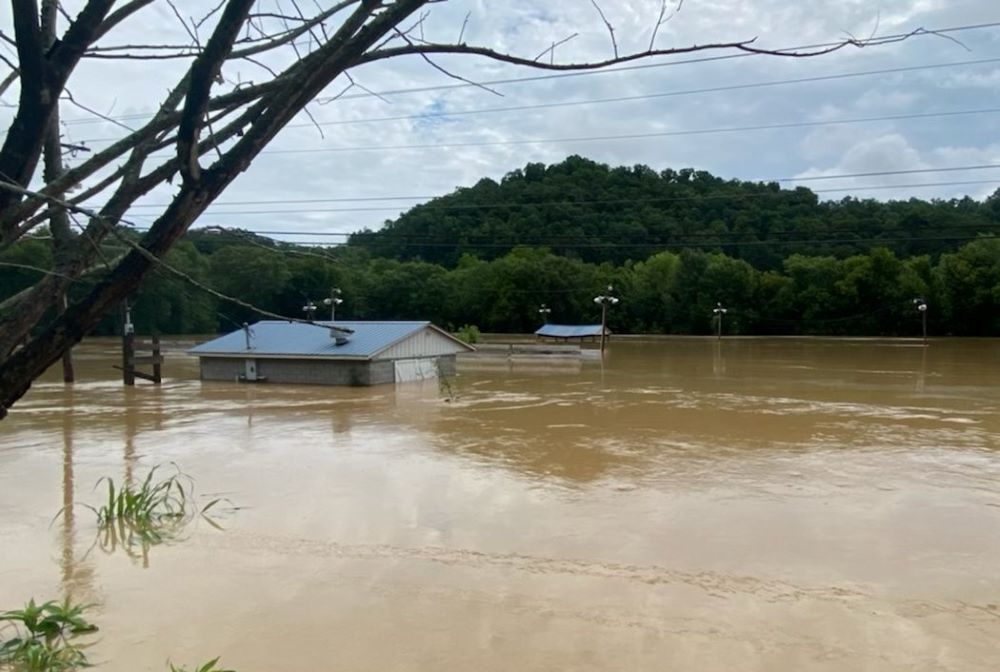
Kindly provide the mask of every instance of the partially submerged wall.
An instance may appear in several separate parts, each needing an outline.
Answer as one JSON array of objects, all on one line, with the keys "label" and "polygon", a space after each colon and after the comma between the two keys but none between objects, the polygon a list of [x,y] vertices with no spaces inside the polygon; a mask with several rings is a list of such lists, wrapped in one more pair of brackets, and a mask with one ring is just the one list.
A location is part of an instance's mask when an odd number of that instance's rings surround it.
[{"label": "partially submerged wall", "polygon": [[[365,386],[392,383],[396,381],[395,366],[392,360],[364,361],[351,361],[255,358],[257,377],[273,383],[331,385],[338,386]],[[240,381],[246,374],[246,358],[200,356],[201,380]],[[455,356],[436,357],[437,367],[443,375],[453,375],[455,370]]]}]

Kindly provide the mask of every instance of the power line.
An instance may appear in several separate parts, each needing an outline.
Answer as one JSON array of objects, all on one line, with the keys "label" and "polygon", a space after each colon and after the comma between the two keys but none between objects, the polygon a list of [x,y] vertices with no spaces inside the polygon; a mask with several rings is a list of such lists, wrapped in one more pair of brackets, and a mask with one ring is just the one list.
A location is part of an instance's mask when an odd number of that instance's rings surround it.
[{"label": "power line", "polygon": [[[887,74],[894,74],[926,70],[986,64],[1000,62],[1000,57],[976,60],[902,67],[790,79],[759,82],[637,95],[585,100],[568,101],[466,110],[432,112],[382,117],[288,124],[288,128],[319,127],[364,123],[376,123],[407,120],[422,120],[484,114],[514,112],[626,102],[760,88],[845,79]],[[91,142],[113,142],[118,138],[93,138],[77,141],[82,143]]]},{"label": "power line", "polygon": [[[577,200],[472,204],[467,205],[449,204],[434,205],[429,203],[419,204],[420,209],[439,210],[466,210],[541,207],[651,203],[690,202],[718,200],[738,200],[795,196],[796,192],[787,190],[742,194],[702,194],[689,196],[616,199]],[[814,194],[913,188],[923,188],[949,186],[965,186],[1000,183],[998,180],[978,180],[974,181],[954,181],[865,186],[809,190]],[[381,207],[278,210],[207,211],[206,216],[293,214],[318,213],[382,211],[397,210],[397,207]],[[261,204],[272,205],[306,203],[341,202],[355,199],[302,199],[294,200],[250,201],[244,202],[233,201],[216,204],[228,206]],[[417,197],[386,197],[384,200],[403,200],[444,198],[442,196],[421,196]],[[133,208],[164,208],[165,204],[134,205]],[[359,200],[383,200],[379,198],[364,198]],[[316,234],[321,235],[351,235],[347,234]],[[840,177],[854,177],[851,175],[841,175]],[[768,180],[774,182],[785,180]],[[958,167],[953,170],[963,170]],[[287,233],[277,231],[272,233]]]},{"label": "power line", "polygon": [[1000,164],[981,164],[966,166],[933,168],[923,169],[913,169],[889,171],[877,171],[861,173],[817,176],[782,178],[773,181],[780,182],[800,182],[847,178],[867,177],[897,175],[914,174],[920,174],[940,172],[954,172],[970,170],[978,170],[1000,168]]},{"label": "power line", "polygon": [[[892,121],[992,114],[1000,113],[1000,107],[975,109],[914,113],[828,120],[803,121],[715,128],[677,130],[613,135],[495,140],[482,140],[385,145],[363,145],[290,149],[262,149],[261,155],[310,154],[367,151],[436,150],[471,147],[531,145],[576,142],[592,142],[633,140],[668,137],[703,135],[831,126]],[[164,157],[168,154],[152,154],[151,157]]]},{"label": "power line", "polygon": [[[316,323],[312,320],[305,320],[284,316],[259,307],[235,297],[220,292],[175,267],[164,259],[158,257],[140,244],[123,234],[115,224],[123,223],[134,227],[133,223],[123,218],[111,218],[105,217],[96,212],[54,197],[26,189],[15,183],[0,179],[0,188],[27,196],[41,198],[50,204],[59,206],[69,211],[85,215],[101,223],[109,233],[129,248],[149,261],[153,269],[164,270],[206,293],[218,299],[232,303],[266,317],[331,329],[350,334],[352,330],[339,327],[330,327]],[[60,276],[77,283],[80,277]],[[57,273],[45,271],[55,275],[62,275]]]},{"label": "power line", "polygon": [[[391,96],[466,88],[473,86],[494,86],[598,75],[623,72],[751,57],[759,54],[747,53],[737,53],[684,59],[655,63],[644,63],[605,68],[600,70],[555,73],[522,77],[491,80],[472,83],[467,82],[452,84],[359,93],[342,96],[337,100]],[[920,35],[937,35],[1000,27],[1000,21],[933,29],[924,30]],[[794,46],[776,49],[777,53],[828,48],[843,42],[828,42],[818,44]],[[64,124],[74,125],[100,123],[105,119],[78,118],[63,120]],[[111,118],[119,121],[123,121],[149,118],[152,113],[138,113]],[[912,36],[912,33],[898,33],[870,38],[879,41],[900,39]]]},{"label": "power line", "polygon": [[286,154],[309,154],[335,152],[423,150],[437,150],[470,147],[505,146],[547,144],[569,142],[590,142],[615,141],[712,134],[829,126],[902,120],[1000,113],[1000,108],[985,108],[983,109],[891,115],[830,120],[790,122],[732,127],[682,130],[597,136],[577,136],[550,138],[541,138],[420,143],[392,145],[365,145],[287,149],[264,149],[259,154],[281,155]]},{"label": "power line", "polygon": [[[443,245],[458,244],[473,247],[504,247],[522,245],[560,247],[566,245],[575,246],[579,240],[581,245],[620,245],[614,241],[600,240],[590,234],[547,235],[540,237],[526,237],[522,235],[514,242],[496,242],[494,237],[481,234],[471,237],[463,236],[420,234],[404,235],[391,240],[379,239],[366,242],[371,246],[391,247],[397,244],[408,245],[438,244]],[[720,244],[728,244],[724,239],[729,238],[734,242],[740,242],[748,236],[757,235],[754,231],[727,230],[718,232],[704,231],[660,234],[651,239],[628,243],[632,246],[641,247],[669,244],[677,240],[698,240],[721,241]],[[1000,223],[976,223],[923,226],[918,229],[923,233],[953,233],[957,230],[970,230],[979,233],[1000,233]],[[349,234],[326,234],[314,232],[270,232],[236,229],[216,226],[211,228],[223,234],[237,235],[267,249],[276,249],[252,240],[251,236],[262,236],[280,234],[289,235],[340,236]],[[856,233],[869,233],[873,226],[860,224],[855,226],[828,228],[827,233],[840,235]],[[802,231],[794,230],[769,231],[766,239],[755,239],[759,242],[765,243],[778,238],[800,235]],[[298,245],[307,243],[277,241],[271,238],[273,242],[288,245]],[[890,232],[898,234],[898,228]]]},{"label": "power line", "polygon": [[[460,209],[554,205],[604,204],[726,199],[775,196],[773,192],[759,194],[731,195],[703,195],[684,197],[676,197],[575,201],[545,202],[468,205],[440,205],[422,204],[423,208],[439,209]],[[251,201],[228,201],[214,202],[213,206],[302,204],[319,203],[397,201],[428,200],[444,197],[448,195],[422,195],[418,196],[400,196],[345,198],[285,199]],[[979,180],[975,181],[957,181],[863,186],[859,187],[820,189],[810,190],[813,194],[852,191],[881,190],[891,189],[994,184],[997,180]],[[321,210],[315,212],[340,212],[393,210],[397,208],[387,206],[375,208],[352,208]],[[166,204],[137,204],[132,208],[163,208]],[[256,211],[252,214],[280,214],[288,211],[282,210]],[[211,211],[207,214],[226,214]]]},{"label": "power line", "polygon": [[[996,239],[994,235],[985,236],[977,235],[928,236],[914,237],[877,237],[834,239],[814,238],[808,239],[688,242],[690,241],[657,241],[641,243],[614,243],[610,242],[588,243],[556,243],[549,245],[530,242],[515,241],[506,243],[499,243],[433,242],[408,242],[394,243],[396,247],[413,248],[448,248],[463,249],[467,248],[510,249],[520,246],[533,247],[552,247],[562,249],[585,249],[702,248],[729,248],[773,246],[816,245],[844,245],[933,242],[952,242],[971,241],[981,239]],[[295,244],[306,246],[339,246],[343,244],[329,241],[302,241]]]}]

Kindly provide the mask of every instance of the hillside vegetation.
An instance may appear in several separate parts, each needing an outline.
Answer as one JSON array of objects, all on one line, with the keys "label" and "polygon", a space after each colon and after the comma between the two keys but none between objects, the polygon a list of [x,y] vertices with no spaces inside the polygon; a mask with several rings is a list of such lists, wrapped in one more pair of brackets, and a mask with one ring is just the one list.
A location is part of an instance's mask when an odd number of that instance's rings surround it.
[{"label": "hillside vegetation", "polygon": [[[335,286],[343,291],[338,317],[346,319],[428,319],[451,329],[468,324],[493,332],[532,332],[540,323],[539,305],[548,305],[552,322],[585,323],[599,319],[593,297],[611,283],[622,302],[610,312],[610,325],[616,332],[709,333],[717,301],[727,306],[727,334],[918,335],[921,321],[912,299],[927,300],[931,334],[1000,336],[1000,190],[986,200],[910,201],[821,200],[809,189],[782,190],[776,185],[723,180],[693,169],[658,173],[647,167],[612,168],[575,156],[555,166],[530,164],[497,182],[486,180],[410,210],[378,232],[362,232],[337,248],[300,247],[237,230],[218,232],[194,231],[168,255],[169,263],[195,281],[274,313],[301,318],[308,299],[316,302],[318,319],[329,315],[320,302]],[[147,280],[135,298],[134,318],[139,331],[203,333],[229,329],[260,317],[253,311],[214,297],[162,269]],[[47,240],[23,240],[0,256],[0,299],[21,291],[52,263]],[[109,317],[100,329],[107,334],[116,329],[116,317]],[[98,269],[85,280],[96,283],[103,275]],[[109,244],[105,257],[121,253]]]}]

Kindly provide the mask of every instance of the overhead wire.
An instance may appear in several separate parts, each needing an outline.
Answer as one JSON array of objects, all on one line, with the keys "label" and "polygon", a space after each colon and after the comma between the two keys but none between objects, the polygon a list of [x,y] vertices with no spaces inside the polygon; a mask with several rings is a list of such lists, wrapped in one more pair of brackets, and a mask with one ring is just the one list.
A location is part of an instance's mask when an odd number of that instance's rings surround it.
[{"label": "overhead wire", "polygon": [[[760,54],[741,52],[649,63],[641,63],[604,68],[597,70],[551,73],[529,76],[489,80],[472,83],[467,82],[379,91],[369,91],[341,96],[337,100],[347,100],[360,98],[383,97],[465,88],[476,86],[497,86],[560,79],[601,75],[620,72],[642,70],[753,57]],[[995,21],[923,30],[919,36],[945,35],[969,31],[1000,27],[1000,21]],[[843,43],[840,41],[780,48],[774,51],[787,52],[827,48]],[[70,125],[100,123],[105,120],[86,117],[65,119],[63,123]],[[111,118],[118,121],[125,121],[150,118],[152,112],[117,116]],[[881,36],[874,36],[870,39],[880,41],[906,38],[912,33],[899,33]]]},{"label": "overhead wire", "polygon": [[[1000,62],[999,57],[964,61],[919,65],[789,79],[747,83],[636,95],[584,100],[575,100],[467,110],[439,111],[383,117],[372,117],[288,124],[287,128],[322,127],[363,123],[380,123],[407,120],[426,120],[482,114],[490,114],[593,105],[598,105],[694,95],[828,81],[888,74],[896,74],[926,70],[987,64]],[[81,143],[112,142],[118,138],[90,138],[77,141]]]},{"label": "overhead wire", "polygon": [[903,114],[828,120],[788,122],[717,128],[691,129],[608,135],[571,136],[548,138],[525,138],[498,140],[440,141],[433,142],[390,145],[360,145],[283,149],[263,149],[260,154],[267,155],[309,154],[370,151],[441,150],[470,147],[533,145],[562,143],[597,142],[631,140],[685,136],[831,126],[889,121],[995,114],[1000,112],[1000,108],[984,108],[980,109]]},{"label": "overhead wire", "polygon": [[[977,234],[934,236],[845,238],[838,239],[822,238],[789,239],[781,240],[768,239],[762,240],[728,240],[670,241],[664,240],[635,243],[602,242],[586,243],[574,243],[570,242],[546,244],[532,241],[511,241],[503,243],[473,243],[462,241],[441,242],[425,241],[382,242],[385,248],[399,248],[512,249],[518,247],[551,247],[561,249],[638,249],[661,248],[665,249],[678,248],[729,248],[773,246],[818,245],[847,245],[928,242],[954,242],[971,241],[983,238],[995,238],[995,235],[984,236]],[[343,245],[341,243],[327,241],[298,241],[296,245],[320,247],[331,247]],[[371,247],[379,247],[378,242]]]},{"label": "overhead wire", "polygon": [[[472,204],[417,204],[422,209],[439,210],[452,210],[499,209],[517,207],[544,207],[615,204],[684,202],[714,200],[737,200],[794,196],[797,192],[788,190],[743,194],[699,194],[687,196],[656,197],[624,199],[592,199],[549,201],[518,201],[502,203]],[[951,172],[1000,168],[1000,164],[977,164],[977,165],[846,174],[823,176],[807,176],[800,178],[776,178],[740,181],[760,186],[773,182],[792,182],[863,177],[872,177],[935,172]],[[855,191],[991,184],[1000,184],[999,180],[958,181],[881,185],[865,185],[850,187],[809,190],[813,194]],[[205,216],[294,214],[396,210],[395,206],[394,207],[348,208],[221,211],[208,210]],[[217,202],[216,206],[224,206],[260,204],[275,205],[296,203],[395,200],[438,199],[449,195],[438,196],[388,197],[367,197],[356,199],[299,199],[241,202]],[[164,208],[167,204],[137,204],[132,208]]]}]

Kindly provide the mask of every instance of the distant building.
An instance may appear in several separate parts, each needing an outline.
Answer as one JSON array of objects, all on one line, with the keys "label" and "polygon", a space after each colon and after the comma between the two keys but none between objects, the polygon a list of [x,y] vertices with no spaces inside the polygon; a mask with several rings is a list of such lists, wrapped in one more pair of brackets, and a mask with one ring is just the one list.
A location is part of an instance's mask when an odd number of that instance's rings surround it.
[{"label": "distant building", "polygon": [[194,347],[188,352],[199,357],[201,379],[255,382],[265,381],[280,383],[362,386],[435,378],[441,373],[449,375],[454,372],[456,354],[475,350],[429,322],[375,322],[349,321],[302,323],[263,321]]},{"label": "distant building", "polygon": [[[588,338],[593,341],[600,340],[601,334],[602,324],[586,325],[566,325],[546,324],[534,332],[539,339],[545,338],[554,340],[567,342],[572,340],[583,341]],[[612,332],[606,329],[606,335],[610,336]]]}]

